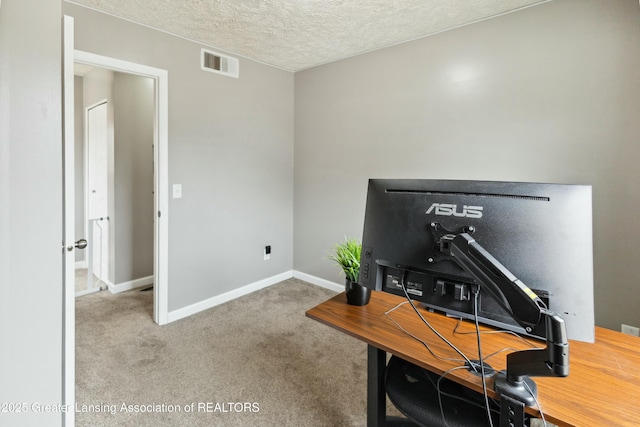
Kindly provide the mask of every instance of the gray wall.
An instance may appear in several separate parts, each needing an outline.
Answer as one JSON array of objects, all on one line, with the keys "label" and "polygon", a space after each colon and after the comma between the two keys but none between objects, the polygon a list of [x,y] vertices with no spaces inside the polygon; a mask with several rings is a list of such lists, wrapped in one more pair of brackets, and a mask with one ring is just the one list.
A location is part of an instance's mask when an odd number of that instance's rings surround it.
[{"label": "gray wall", "polygon": [[[175,310],[251,283],[291,270],[293,263],[293,74],[240,58],[240,78],[235,79],[199,70],[201,45],[68,3],[63,3],[63,12],[75,18],[76,49],[168,70],[169,80],[169,184],[180,183],[183,187],[183,198],[169,200],[169,311]],[[273,251],[270,261],[263,261],[263,247],[268,244],[272,245]]]},{"label": "gray wall", "polygon": [[114,73],[113,87],[114,133],[114,180],[115,213],[111,223],[114,229],[115,245],[115,274],[112,283],[117,284],[153,275],[154,236],[153,163],[154,109],[154,83],[152,79],[121,73]]},{"label": "gray wall", "polygon": [[[0,402],[37,402],[57,404],[62,403],[62,318],[63,314],[62,227],[62,205],[61,10],[60,0],[2,0],[0,11],[0,344]],[[61,425],[62,417],[59,413],[30,413],[23,414],[0,413],[0,424],[14,426]]]},{"label": "gray wall", "polygon": [[340,283],[337,269],[326,260],[326,251],[345,235],[361,237],[368,177],[444,178],[593,184],[596,323],[619,331],[621,323],[640,326],[640,293],[636,266],[640,264],[640,241],[634,227],[640,206],[640,169],[636,166],[640,155],[640,24],[640,9],[637,0],[559,0],[401,45],[300,72],[295,74],[295,245],[294,269]]}]

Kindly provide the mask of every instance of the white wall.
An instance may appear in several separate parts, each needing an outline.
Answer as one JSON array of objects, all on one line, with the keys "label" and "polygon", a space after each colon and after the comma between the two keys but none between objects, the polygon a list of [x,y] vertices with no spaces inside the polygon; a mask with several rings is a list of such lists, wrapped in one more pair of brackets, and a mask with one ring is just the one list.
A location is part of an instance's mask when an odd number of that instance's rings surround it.
[{"label": "white wall", "polygon": [[640,170],[636,164],[640,156],[640,56],[640,9],[636,0],[561,0],[545,4],[408,43],[296,73],[295,94],[295,269],[328,280],[339,281],[337,269],[325,259],[327,250],[346,235],[361,237],[368,177],[438,178],[552,182],[592,184],[594,193],[594,242],[596,323],[619,330],[621,323],[640,325],[640,285],[636,267],[640,262],[640,243],[634,230],[640,205]]},{"label": "white wall", "polygon": [[[61,6],[59,0],[3,0],[0,14],[0,402],[38,402],[56,405],[62,403],[62,320],[63,316],[62,195],[62,169]],[[0,426],[55,426],[62,424],[62,415],[58,413],[33,412],[24,413],[0,413]]]}]

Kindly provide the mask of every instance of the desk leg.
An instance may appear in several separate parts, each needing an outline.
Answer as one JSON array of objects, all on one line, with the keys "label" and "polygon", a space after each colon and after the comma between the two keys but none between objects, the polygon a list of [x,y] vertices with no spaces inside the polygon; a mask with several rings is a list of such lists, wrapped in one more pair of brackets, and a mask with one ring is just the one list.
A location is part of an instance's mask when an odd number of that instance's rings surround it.
[{"label": "desk leg", "polygon": [[386,365],[386,352],[368,344],[368,351],[367,355],[368,359],[367,382],[367,427],[385,427],[386,423],[386,397],[384,385],[384,376]]},{"label": "desk leg", "polygon": [[501,413],[500,418],[500,427],[525,427],[525,405],[521,402],[503,394],[500,398]]}]

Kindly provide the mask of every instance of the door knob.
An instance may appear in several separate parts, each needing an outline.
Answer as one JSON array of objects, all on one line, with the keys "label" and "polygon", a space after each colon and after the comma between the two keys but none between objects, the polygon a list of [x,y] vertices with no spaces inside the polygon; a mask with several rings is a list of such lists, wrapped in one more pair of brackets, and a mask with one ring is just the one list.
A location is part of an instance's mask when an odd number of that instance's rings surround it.
[{"label": "door knob", "polygon": [[72,251],[74,247],[80,249],[85,249],[87,246],[87,240],[85,239],[81,239],[77,241],[76,241],[74,245],[72,246],[68,246],[67,249],[68,251]]}]

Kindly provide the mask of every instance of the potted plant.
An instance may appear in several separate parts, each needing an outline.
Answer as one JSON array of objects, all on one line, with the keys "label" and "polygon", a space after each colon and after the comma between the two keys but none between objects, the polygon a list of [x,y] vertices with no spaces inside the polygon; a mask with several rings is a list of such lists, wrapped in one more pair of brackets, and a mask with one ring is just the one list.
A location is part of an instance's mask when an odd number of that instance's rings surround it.
[{"label": "potted plant", "polygon": [[345,238],[343,242],[336,244],[333,249],[334,253],[330,253],[329,258],[339,265],[345,275],[345,289],[348,304],[355,305],[366,305],[369,301],[371,292],[369,288],[363,286],[358,283],[360,268],[360,261],[362,244],[354,238],[350,239]]}]

